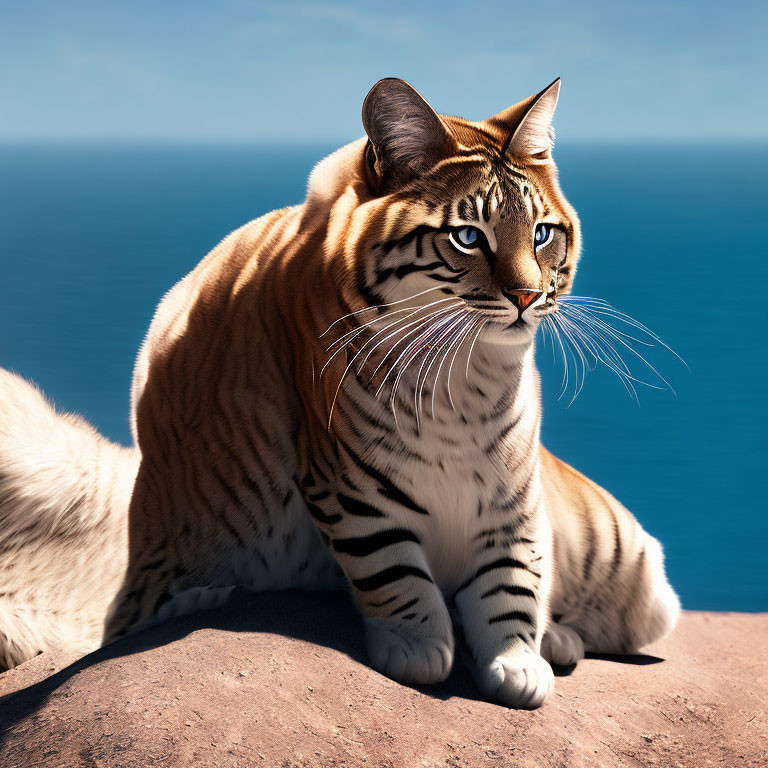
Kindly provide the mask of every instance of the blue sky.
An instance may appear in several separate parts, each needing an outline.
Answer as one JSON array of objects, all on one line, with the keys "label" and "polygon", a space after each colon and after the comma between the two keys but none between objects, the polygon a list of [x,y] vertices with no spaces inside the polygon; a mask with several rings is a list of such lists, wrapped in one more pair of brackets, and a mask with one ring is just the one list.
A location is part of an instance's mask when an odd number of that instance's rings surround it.
[{"label": "blue sky", "polygon": [[0,0],[0,139],[85,140],[246,140],[322,141],[352,138],[361,134],[360,107],[367,90],[378,78],[395,75],[407,79],[440,111],[477,119],[486,117],[562,76],[564,84],[555,125],[562,140],[742,141],[768,139],[767,3],[749,2],[569,1],[403,2],[254,2],[243,0],[169,2],[138,0],[128,3],[82,0]]}]

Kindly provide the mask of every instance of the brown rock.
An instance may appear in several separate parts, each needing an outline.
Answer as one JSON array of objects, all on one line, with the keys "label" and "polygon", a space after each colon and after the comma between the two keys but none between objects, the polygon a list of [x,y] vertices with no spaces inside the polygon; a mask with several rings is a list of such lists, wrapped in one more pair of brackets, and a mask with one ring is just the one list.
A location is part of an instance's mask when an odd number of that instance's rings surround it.
[{"label": "brown rock", "polygon": [[147,630],[71,664],[63,654],[48,653],[0,676],[0,765],[7,768],[194,766],[209,768],[376,766],[396,768],[480,768],[487,766],[579,768],[625,766],[748,768],[767,765],[768,615],[686,613],[672,637],[633,657],[586,659],[571,675],[558,677],[556,694],[537,712],[513,711],[482,700],[460,663],[445,684],[415,689],[397,684],[366,667],[360,622],[344,596],[301,594],[250,595],[238,592],[224,609],[190,616]]}]

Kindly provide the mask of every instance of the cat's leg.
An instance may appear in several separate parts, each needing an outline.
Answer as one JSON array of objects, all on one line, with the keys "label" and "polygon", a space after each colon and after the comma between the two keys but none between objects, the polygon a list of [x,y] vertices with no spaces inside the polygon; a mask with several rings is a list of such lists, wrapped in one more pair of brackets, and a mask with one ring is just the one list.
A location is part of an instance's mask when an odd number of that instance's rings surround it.
[{"label": "cat's leg", "polygon": [[351,584],[354,600],[363,616],[366,644],[370,663],[375,669],[401,682],[423,684],[439,682],[447,677],[453,665],[454,645],[451,619],[442,594],[434,581],[418,536],[404,523],[416,513],[387,502],[387,511],[371,504],[354,490],[346,489],[340,493],[308,494],[308,507],[324,537]]},{"label": "cat's leg", "polygon": [[[343,579],[333,558],[324,546],[308,514],[301,492],[292,480],[282,477],[283,487],[266,488],[258,495],[246,496],[244,487],[224,498],[216,498],[211,492],[182,495],[184,486],[158,487],[147,472],[140,470],[131,504],[129,522],[131,549],[127,572],[121,589],[111,606],[103,642],[109,642],[141,627],[193,612],[220,607],[237,585],[257,591],[292,589],[337,589],[343,586]],[[196,476],[194,489],[205,488],[203,472]]]},{"label": "cat's leg", "polygon": [[555,569],[550,606],[558,626],[569,629],[580,637],[587,651],[618,653],[634,651],[666,634],[674,625],[679,614],[679,602],[665,575],[663,556],[659,543],[645,532],[630,512],[605,490],[541,448],[543,486],[547,513],[552,525]]},{"label": "cat's leg", "polygon": [[476,543],[477,549],[471,559],[473,571],[455,593],[455,601],[462,624],[473,674],[480,689],[487,695],[511,707],[534,708],[541,705],[554,688],[554,676],[550,666],[540,653],[542,638],[548,619],[548,598],[551,582],[551,533],[547,517],[541,511],[531,510],[512,530],[507,524],[485,530]]},{"label": "cat's leg", "polygon": [[[603,547],[590,567],[598,576],[586,580],[582,586],[567,587],[565,595],[557,588],[553,597],[554,613],[562,611],[561,623],[580,635],[587,651],[609,653],[631,653],[664,636],[672,629],[679,615],[679,600],[666,579],[661,548],[658,542],[642,530],[633,519],[633,531],[618,543]],[[577,574],[583,577],[586,559]],[[564,574],[563,582],[568,580],[568,574]]]},{"label": "cat's leg", "polygon": [[[646,533],[632,515],[613,498],[604,493],[580,497],[592,500],[595,505],[553,518],[556,564],[556,573],[550,609],[558,622],[554,627],[579,635],[587,652],[632,653],[667,634],[675,624],[680,611],[679,600],[666,579],[662,551],[658,541]],[[553,654],[557,652],[555,640],[550,646]]]},{"label": "cat's leg", "polygon": [[582,637],[571,627],[558,622],[552,619],[542,640],[541,651],[541,656],[554,665],[571,667],[584,658],[585,651]]}]

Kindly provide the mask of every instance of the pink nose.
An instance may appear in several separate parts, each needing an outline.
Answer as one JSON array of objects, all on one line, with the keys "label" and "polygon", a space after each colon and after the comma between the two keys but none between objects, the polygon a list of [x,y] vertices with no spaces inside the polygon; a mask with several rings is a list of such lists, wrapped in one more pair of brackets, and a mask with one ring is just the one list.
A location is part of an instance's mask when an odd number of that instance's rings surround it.
[{"label": "pink nose", "polygon": [[515,290],[503,290],[504,295],[510,300],[517,309],[520,315],[533,303],[542,295],[541,291],[533,289],[519,289]]}]

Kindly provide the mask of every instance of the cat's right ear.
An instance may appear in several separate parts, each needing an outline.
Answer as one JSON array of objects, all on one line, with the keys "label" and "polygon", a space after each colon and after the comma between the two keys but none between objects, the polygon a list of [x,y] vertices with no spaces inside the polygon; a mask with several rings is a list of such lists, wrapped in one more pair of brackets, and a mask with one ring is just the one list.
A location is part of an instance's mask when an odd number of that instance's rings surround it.
[{"label": "cat's right ear", "polygon": [[418,92],[403,80],[396,78],[386,78],[375,84],[366,97],[362,112],[363,124],[370,142],[368,149],[371,169],[376,178],[379,188],[383,190],[410,181],[439,161],[453,154],[459,146],[443,121]]}]

